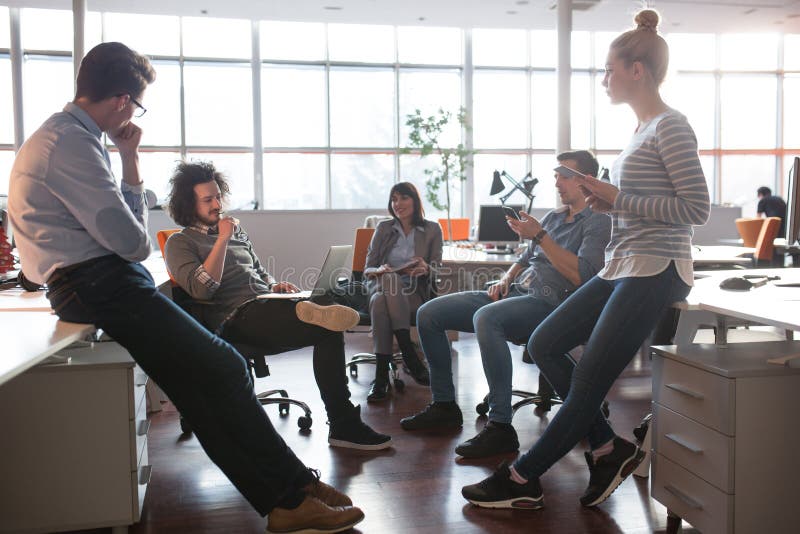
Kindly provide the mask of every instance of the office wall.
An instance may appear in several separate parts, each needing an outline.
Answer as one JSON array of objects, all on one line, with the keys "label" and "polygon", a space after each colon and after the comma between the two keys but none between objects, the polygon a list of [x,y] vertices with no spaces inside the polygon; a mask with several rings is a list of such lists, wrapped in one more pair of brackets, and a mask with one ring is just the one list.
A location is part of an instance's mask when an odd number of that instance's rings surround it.
[{"label": "office wall", "polygon": [[[380,214],[380,210],[334,210],[330,211],[308,211],[286,212],[253,211],[231,212],[239,219],[250,236],[257,253],[270,272],[277,277],[284,272],[286,276],[281,277],[295,283],[300,282],[300,275],[304,270],[319,268],[329,245],[336,244],[352,244],[354,237],[354,229],[363,225],[366,215]],[[739,238],[733,221],[741,215],[741,208],[712,206],[710,221],[706,226],[695,228],[694,243],[702,245],[719,244],[719,239]],[[161,229],[172,228],[176,226],[164,211],[150,211],[150,231],[155,245],[155,232]],[[548,210],[534,209],[534,216],[541,218]],[[303,285],[313,284],[314,278],[303,280]]]}]

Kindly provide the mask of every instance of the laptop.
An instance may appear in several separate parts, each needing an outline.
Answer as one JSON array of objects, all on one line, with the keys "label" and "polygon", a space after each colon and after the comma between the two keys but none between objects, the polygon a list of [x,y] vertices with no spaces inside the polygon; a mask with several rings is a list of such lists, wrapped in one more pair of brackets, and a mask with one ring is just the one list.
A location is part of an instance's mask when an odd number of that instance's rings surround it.
[{"label": "laptop", "polygon": [[313,289],[294,293],[272,293],[262,294],[257,297],[259,299],[292,299],[305,300],[318,298],[328,294],[329,290],[335,287],[337,278],[342,275],[345,269],[347,261],[352,251],[352,245],[340,245],[338,246],[331,246],[328,251]]}]

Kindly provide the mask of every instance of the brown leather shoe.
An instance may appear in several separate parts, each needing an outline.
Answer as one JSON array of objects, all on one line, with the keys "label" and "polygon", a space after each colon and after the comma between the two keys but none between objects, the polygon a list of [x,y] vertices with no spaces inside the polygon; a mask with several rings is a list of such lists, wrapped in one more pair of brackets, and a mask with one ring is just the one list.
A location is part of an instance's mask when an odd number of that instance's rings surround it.
[{"label": "brown leather shoe", "polygon": [[364,513],[357,507],[330,507],[315,497],[308,495],[298,507],[293,509],[275,508],[269,513],[266,534],[280,534],[300,532],[307,534],[329,534],[341,532],[349,529],[364,519]]},{"label": "brown leather shoe", "polygon": [[320,480],[320,475],[319,471],[313,469],[309,469],[314,478],[309,484],[302,489],[306,495],[309,495],[318,499],[329,506],[352,506],[353,502],[348,496]]}]

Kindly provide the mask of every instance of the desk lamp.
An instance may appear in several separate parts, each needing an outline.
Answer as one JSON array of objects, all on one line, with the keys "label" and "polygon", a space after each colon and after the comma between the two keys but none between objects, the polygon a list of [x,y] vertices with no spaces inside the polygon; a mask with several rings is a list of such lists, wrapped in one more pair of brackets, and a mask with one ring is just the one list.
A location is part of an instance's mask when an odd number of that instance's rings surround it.
[{"label": "desk lamp", "polygon": [[530,213],[535,195],[533,195],[532,190],[538,182],[538,179],[532,177],[531,171],[523,178],[522,183],[517,181],[504,170],[502,172],[495,170],[493,176],[493,180],[491,188],[490,195],[496,195],[506,188],[501,177],[505,177],[510,182],[512,186],[509,191],[500,197],[501,204],[505,204],[506,200],[517,190],[521,191],[529,200],[526,213]]}]

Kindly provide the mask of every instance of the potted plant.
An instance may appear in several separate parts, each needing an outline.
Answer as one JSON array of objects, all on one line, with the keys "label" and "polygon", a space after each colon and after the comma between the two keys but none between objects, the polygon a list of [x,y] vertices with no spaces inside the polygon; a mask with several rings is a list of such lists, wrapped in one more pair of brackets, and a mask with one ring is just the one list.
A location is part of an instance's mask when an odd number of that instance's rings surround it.
[{"label": "potted plant", "polygon": [[[453,119],[453,114],[440,108],[436,113],[427,117],[417,108],[414,113],[406,115],[406,124],[410,129],[407,147],[403,149],[403,153],[409,153],[414,150],[419,152],[420,158],[435,154],[439,156],[439,165],[423,170],[427,177],[426,184],[426,198],[437,209],[446,211],[448,240],[452,240],[453,233],[451,219],[451,188],[466,179],[466,170],[472,163],[471,157],[474,151],[468,149],[461,143],[454,147],[441,147],[441,138],[444,131]],[[471,127],[468,121],[465,108],[461,107],[455,117],[462,130],[468,131]]]}]

